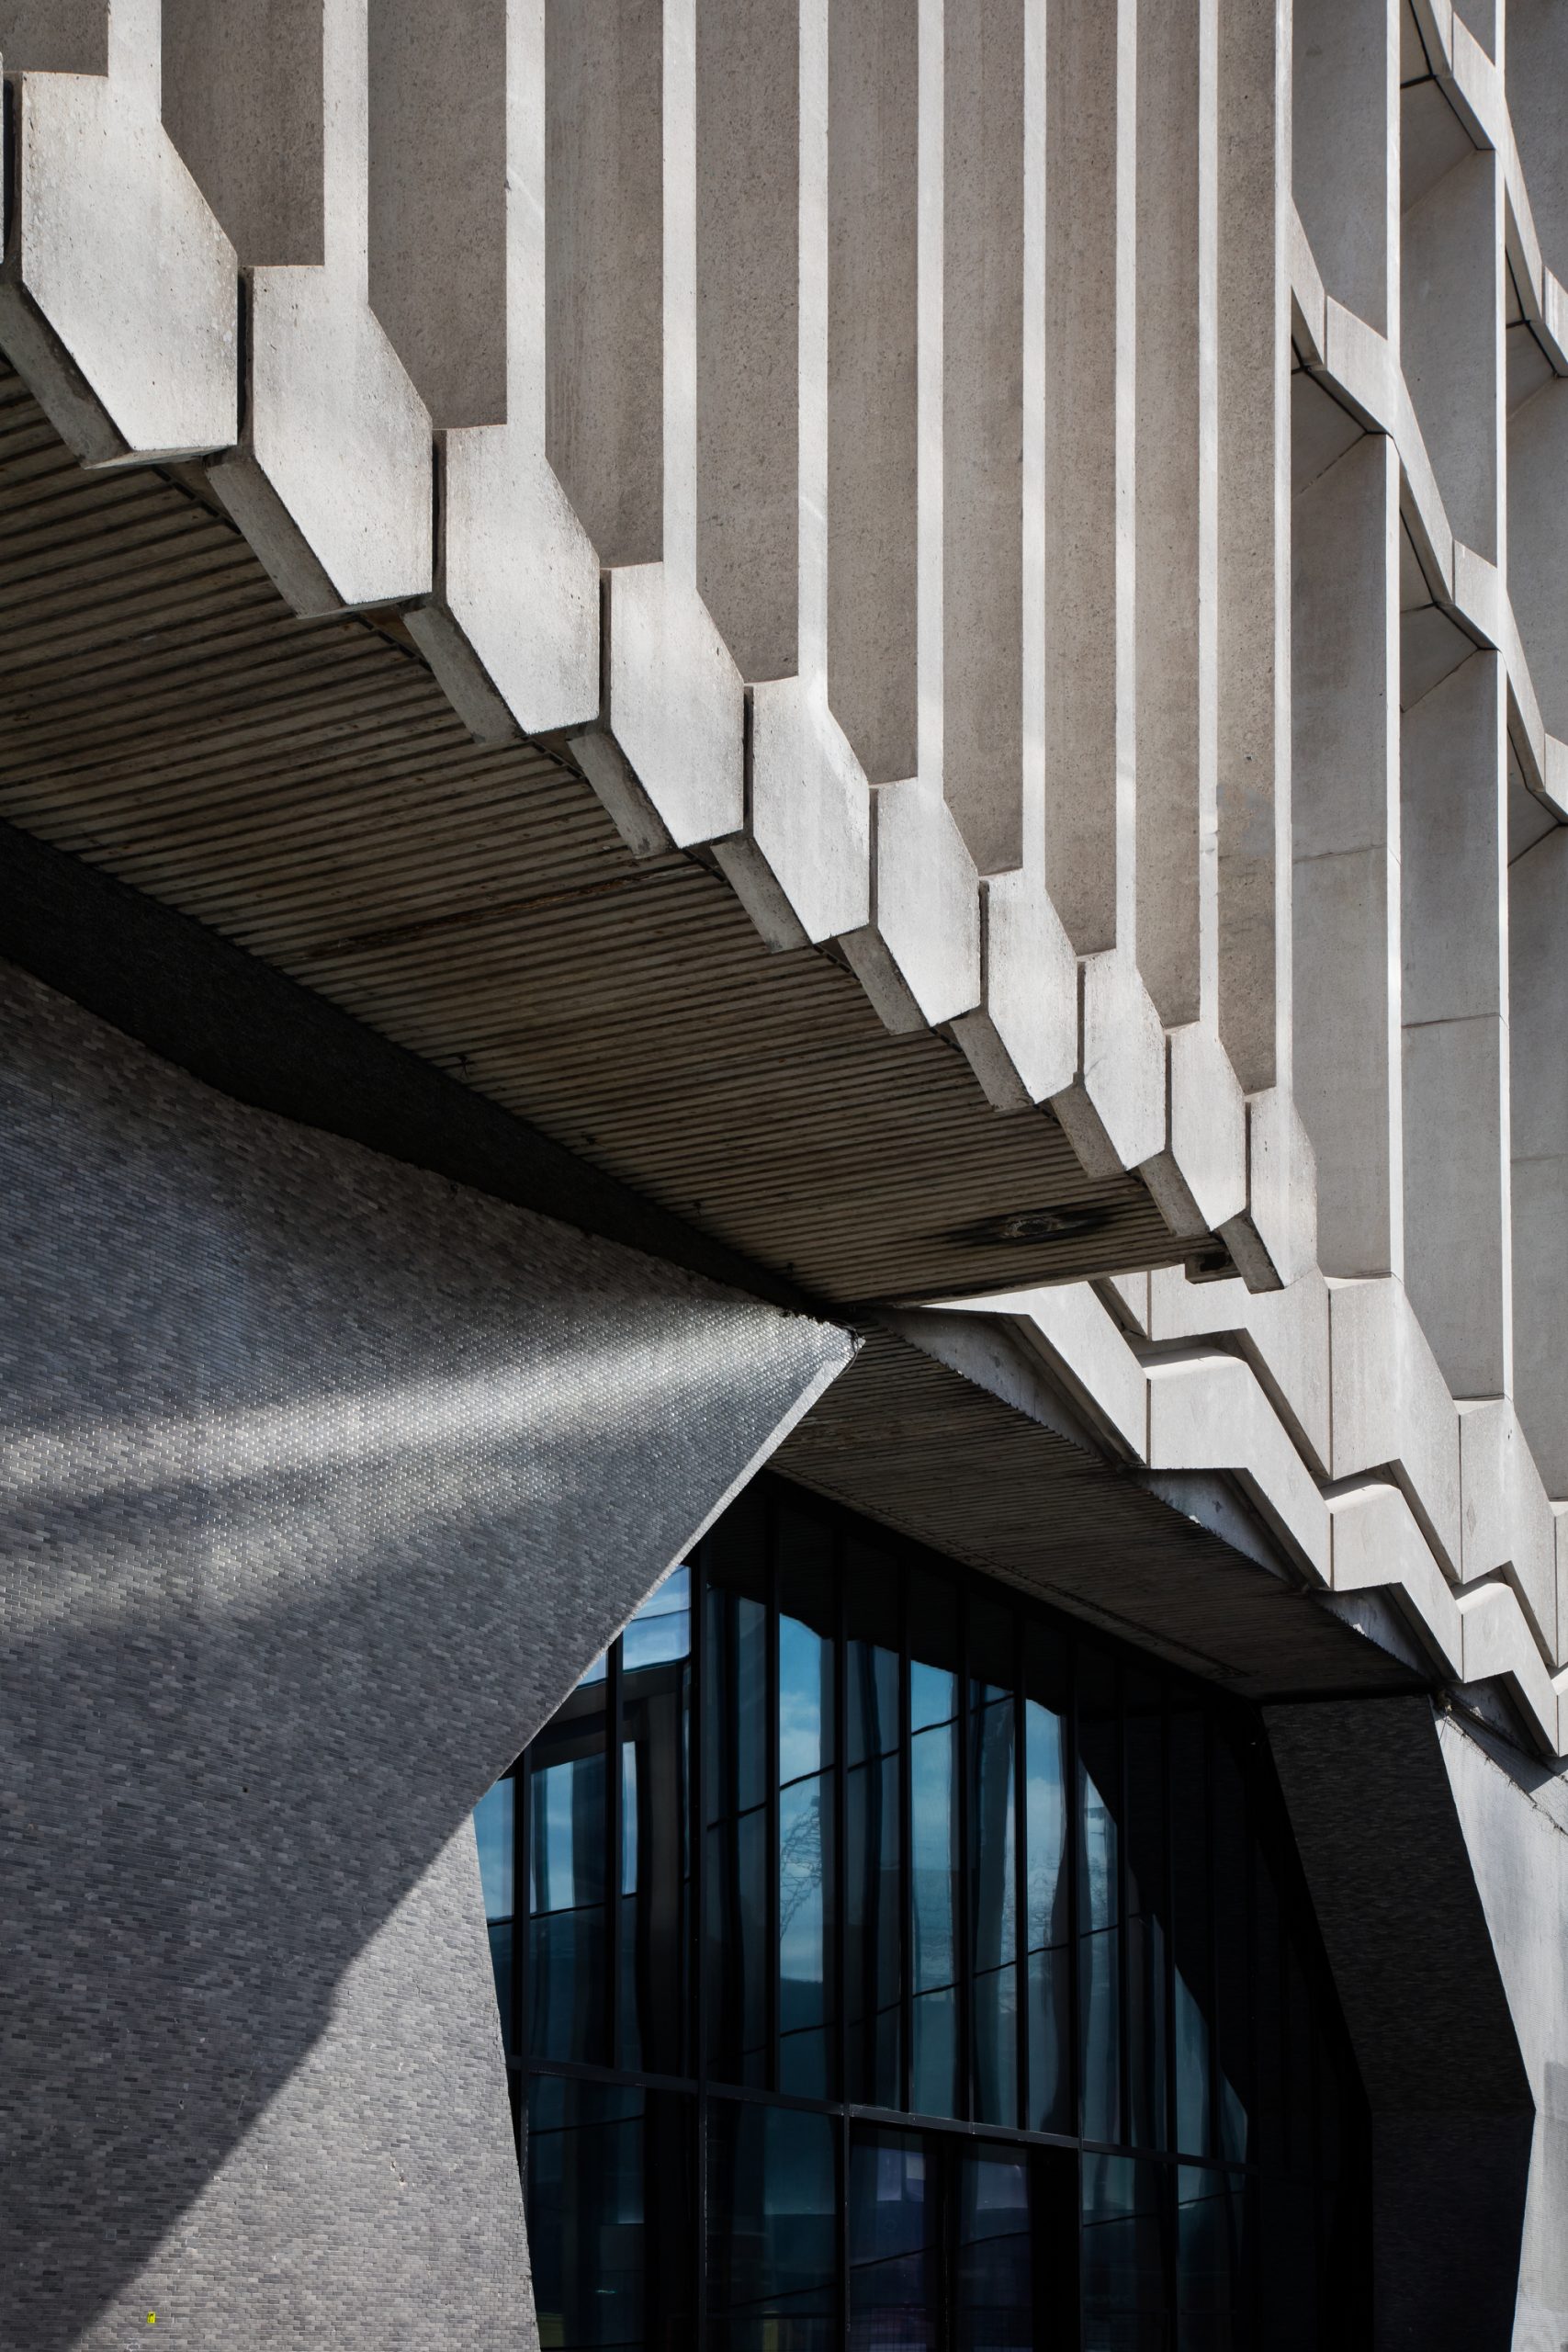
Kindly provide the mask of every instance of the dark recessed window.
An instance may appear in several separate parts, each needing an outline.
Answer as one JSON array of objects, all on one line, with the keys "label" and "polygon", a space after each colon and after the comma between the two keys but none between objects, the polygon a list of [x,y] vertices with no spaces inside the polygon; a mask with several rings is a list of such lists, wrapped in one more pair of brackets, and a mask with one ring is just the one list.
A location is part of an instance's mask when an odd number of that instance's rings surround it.
[{"label": "dark recessed window", "polygon": [[1355,2346],[1366,2337],[1366,2112],[1258,1723],[1247,1710],[1066,1621],[1024,1595],[953,1566],[771,1478],[759,1480],[638,1612],[475,1815],[489,1931],[522,2151],[541,2345],[555,2352],[1241,2352],[1245,2346]]}]

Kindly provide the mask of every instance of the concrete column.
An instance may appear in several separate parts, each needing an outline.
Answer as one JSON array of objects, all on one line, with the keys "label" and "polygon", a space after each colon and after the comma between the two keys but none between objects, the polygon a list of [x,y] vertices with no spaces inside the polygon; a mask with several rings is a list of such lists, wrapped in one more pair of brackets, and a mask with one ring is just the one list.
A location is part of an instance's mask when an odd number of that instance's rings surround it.
[{"label": "concrete column", "polygon": [[1290,1085],[1291,867],[1289,388],[1289,280],[1285,240],[1290,183],[1289,18],[1280,0],[1222,0],[1219,30],[1218,275],[1217,763],[1219,1019],[1221,1038],[1247,1093]]},{"label": "concrete column", "polygon": [[60,72],[102,75],[107,72],[109,0],[8,0],[0,14],[0,56],[7,72]]},{"label": "concrete column", "polygon": [[962,1019],[981,1006],[980,899],[976,866],[943,796],[945,611],[946,71],[943,0],[836,0],[829,14],[829,200],[827,637],[829,702],[872,786],[870,922],[842,944],[883,1021],[897,1033]]},{"label": "concrete column", "polygon": [[0,327],[6,353],[65,442],[84,462],[96,467],[196,458],[233,443],[237,428],[235,254],[162,125],[160,0],[113,0],[108,9],[67,0],[55,6],[25,4],[0,13],[0,54],[12,75],[6,96],[6,266],[0,282]]},{"label": "concrete column", "polygon": [[1404,375],[1450,525],[1457,538],[1492,563],[1501,561],[1499,479],[1506,413],[1504,208],[1500,159],[1492,153],[1473,153],[1454,164],[1402,217],[1401,351]]},{"label": "concrete column", "polygon": [[[321,266],[267,265],[251,271],[246,345],[249,378],[242,437],[237,454],[210,469],[209,477],[286,596],[301,614],[406,602],[430,592],[433,574],[431,419],[368,300],[369,153],[368,0],[318,0],[321,69]],[[265,51],[255,69],[265,85]]]},{"label": "concrete column", "polygon": [[873,785],[913,776],[919,766],[917,674],[918,584],[919,187],[919,102],[920,11],[905,0],[838,0],[829,12],[829,220],[828,512],[828,680],[829,703]]},{"label": "concrete column", "polygon": [[1216,247],[1218,0],[1142,0],[1138,39],[1136,589],[1137,948],[1140,970],[1167,1027],[1217,1013],[1216,719],[1217,523]]},{"label": "concrete column", "polygon": [[829,0],[802,0],[795,12],[702,0],[697,58],[698,583],[748,684],[746,825],[715,848],[723,868],[763,935],[781,948],[854,933],[867,926],[871,899],[871,803],[863,770],[829,704]]},{"label": "concrete column", "polygon": [[1507,0],[1506,25],[1506,88],[1509,113],[1529,191],[1532,216],[1546,264],[1561,279],[1568,276],[1568,144],[1562,138],[1562,95],[1568,68],[1568,21],[1556,0]]},{"label": "concrete column", "polygon": [[[1266,1709],[1267,1732],[1371,2111],[1373,2352],[1509,2352],[1519,2248],[1530,2176],[1531,2093],[1510,2006],[1516,1955],[1499,1951],[1493,1906],[1467,1804],[1457,1809],[1444,1755],[1451,1734],[1435,1724],[1429,1701],[1420,1696]],[[1557,1928],[1555,1889],[1536,1914],[1548,1935]],[[1517,1837],[1532,1811],[1520,1796]]]},{"label": "concrete column", "polygon": [[547,455],[605,564],[655,561],[661,552],[663,222],[662,164],[662,17],[659,0],[547,0],[547,218],[548,361]]},{"label": "concrete column", "polygon": [[371,2350],[422,2334],[457,2352],[531,2340],[526,2249],[469,1812],[599,1649],[849,1359],[844,1333],[217,1094],[32,981],[0,972],[6,1114],[0,1150],[1,1783],[17,1813],[6,1852],[6,2328],[9,2343],[99,2352],[165,2333],[241,2351],[298,2340]]},{"label": "concrete column", "polygon": [[454,0],[434,11],[416,0],[377,0],[370,24],[368,288],[371,302],[438,427],[500,424],[507,418],[507,0]]},{"label": "concrete column", "polygon": [[[1518,2252],[1512,2341],[1515,2347],[1560,2345],[1568,2327],[1568,2241],[1562,2222],[1568,2206],[1568,1795],[1562,1777],[1529,1763],[1517,1751],[1449,1717],[1440,1725],[1441,1751],[1531,2095],[1528,2188]],[[1493,2248],[1476,2216],[1466,2216],[1460,2244]],[[1473,2155],[1458,2167],[1461,2180],[1472,2177]],[[1512,2252],[1512,2227],[1502,2234],[1502,2249]]]},{"label": "concrete column", "polygon": [[1295,1094],[1317,1159],[1319,1258],[1325,1272],[1350,1277],[1404,1272],[1401,1120],[1397,555],[1399,466],[1391,440],[1369,434],[1293,500],[1293,771]]},{"label": "concrete column", "polygon": [[1295,201],[1326,291],[1382,334],[1396,335],[1399,317],[1399,33],[1405,0],[1315,0],[1294,12],[1292,96]]},{"label": "concrete column", "polygon": [[[323,86],[321,0],[163,0],[163,109],[165,127],[235,248],[242,266],[321,263],[324,250],[322,185]],[[425,217],[435,239],[441,209],[426,191]]]},{"label": "concrete column", "polygon": [[[484,741],[561,729],[593,719],[600,707],[600,570],[596,552],[546,457],[548,178],[546,173],[545,0],[465,0],[457,14],[431,13],[415,0],[380,0],[370,83],[371,294],[436,421],[437,549],[432,596],[409,612],[408,625],[457,711]],[[446,191],[432,232],[431,189]]]},{"label": "concrete column", "polygon": [[1025,0],[948,0],[945,15],[945,118],[942,438],[942,770],[945,797],[980,872],[1018,867],[1023,858],[1023,518],[1021,509],[1025,342]]},{"label": "concrete column", "polygon": [[1477,651],[1403,716],[1401,747],[1401,914],[1405,1286],[1453,1396],[1507,1396],[1512,1388],[1512,1265],[1510,1227],[1506,783],[1506,681],[1499,655]]},{"label": "concrete column", "polygon": [[696,573],[698,588],[747,681],[792,675],[798,659],[800,33],[796,9],[770,0],[696,0]]},{"label": "concrete column", "polygon": [[1568,490],[1568,380],[1552,377],[1509,415],[1506,422],[1507,576],[1511,600],[1545,728],[1559,738],[1568,738],[1568,542],[1558,522]]},{"label": "concrete column", "polygon": [[699,592],[698,0],[664,0],[661,9],[597,0],[592,7],[552,6],[548,69],[552,91],[551,201],[571,226],[550,265],[552,340],[560,361],[558,381],[573,406],[569,441],[552,433],[550,447],[566,487],[608,565],[601,723],[574,739],[579,760],[630,845],[639,854],[723,839],[744,830],[745,680]]},{"label": "concrete column", "polygon": [[1046,875],[1055,905],[1077,953],[1135,949],[1135,467],[1136,0],[1067,0],[1051,12],[1047,37],[1045,435],[1046,578],[1045,643]]},{"label": "concrete column", "polygon": [[1568,1496],[1568,1385],[1563,1377],[1563,1302],[1568,1299],[1568,829],[1557,828],[1534,843],[1509,868],[1510,1030],[1512,1047],[1512,1179],[1515,1317],[1515,1396],[1519,1419],[1550,1496]]}]

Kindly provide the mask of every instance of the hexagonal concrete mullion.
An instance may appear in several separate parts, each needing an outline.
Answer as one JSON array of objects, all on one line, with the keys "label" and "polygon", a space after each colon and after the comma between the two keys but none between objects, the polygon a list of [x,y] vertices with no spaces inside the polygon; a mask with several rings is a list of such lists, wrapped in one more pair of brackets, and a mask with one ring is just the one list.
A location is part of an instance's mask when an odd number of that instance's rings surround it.
[{"label": "hexagonal concrete mullion", "polygon": [[878,1014],[896,1033],[956,1020],[981,1001],[978,875],[943,795],[944,50],[941,8],[908,9],[898,0],[847,0],[833,15],[829,141],[829,215],[827,651],[829,702],[873,786],[871,919],[842,944]]},{"label": "hexagonal concrete mullion", "polygon": [[[315,0],[321,10],[322,75],[321,171],[324,258],[320,267],[269,264],[250,269],[247,353],[249,378],[243,438],[234,457],[210,468],[211,481],[283,593],[301,615],[410,602],[428,594],[433,581],[430,414],[368,300],[368,0]],[[258,103],[265,103],[268,62],[262,51],[250,61]]]},{"label": "hexagonal concrete mullion", "polygon": [[1292,856],[1291,852],[1291,582],[1290,462],[1291,269],[1298,224],[1290,192],[1289,20],[1277,8],[1229,11],[1219,50],[1217,114],[1225,128],[1217,164],[1217,232],[1223,265],[1216,293],[1215,329],[1219,413],[1216,622],[1217,697],[1216,796],[1220,1035],[1248,1096],[1291,1085]]},{"label": "hexagonal concrete mullion", "polygon": [[[1016,451],[1004,446],[1009,426],[964,349],[962,311],[949,319],[948,420],[970,443],[954,455],[964,472],[977,472],[1009,523],[1005,538],[989,513],[966,515],[961,495],[944,503],[954,560],[944,580],[945,780],[981,868],[981,998],[952,1028],[991,1102],[1013,1110],[1049,1101],[1073,1085],[1079,1063],[1079,979],[1072,947],[1046,888],[1044,721],[1046,616],[1045,441],[1046,285],[1045,134],[1047,28],[1044,0],[1025,0],[1010,21],[977,11],[964,28],[984,69],[1016,69],[1021,104],[1005,118],[1015,146],[980,135],[964,114],[964,91],[949,108],[949,139],[967,167],[987,175],[982,220],[960,207],[949,232],[951,259],[961,288],[989,279],[975,249],[1000,242],[1011,263],[1001,282],[1016,281],[1017,307],[996,319],[987,304],[978,313],[1001,347],[982,356],[1016,369],[1019,396]],[[982,614],[959,609],[979,579],[988,583]],[[999,704],[998,751],[993,749],[987,713]],[[1013,480],[1011,514],[997,493]],[[1013,52],[997,60],[991,52],[1004,36]]]},{"label": "hexagonal concrete mullion", "polygon": [[[371,112],[372,279],[437,427],[437,529],[433,594],[409,610],[408,625],[453,704],[476,736],[488,741],[582,726],[599,712],[599,556],[547,457],[547,201],[545,0],[475,0],[434,17],[422,0],[378,0]],[[433,244],[428,231],[431,187],[446,192],[443,233]]]},{"label": "hexagonal concrete mullion", "polygon": [[[237,429],[235,253],[162,126],[160,0],[113,0],[113,5],[66,9],[48,31],[30,22],[4,55],[14,92],[15,213],[6,222],[5,264],[0,273],[0,338],[58,430],[86,465],[111,466],[199,456],[232,444]],[[101,49],[107,74],[49,70],[96,60]]]},{"label": "hexagonal concrete mullion", "polygon": [[[659,207],[659,302],[649,318],[658,359],[659,427],[628,450],[615,436],[647,388],[631,386],[624,357],[613,357],[603,390],[579,368],[567,392],[591,411],[577,438],[585,451],[599,447],[626,465],[633,501],[658,546],[657,560],[619,560],[598,534],[604,572],[599,722],[572,739],[580,763],[629,845],[638,854],[711,842],[739,831],[744,818],[744,691],[740,673],[698,591],[696,577],[696,0],[663,0],[657,48],[626,36],[604,40],[585,17],[563,102],[572,107],[594,160],[624,173],[615,146],[630,143]],[[612,300],[635,311],[645,292],[647,219],[626,201],[606,207],[592,224],[596,237],[578,265],[606,273]]]},{"label": "hexagonal concrete mullion", "polygon": [[[734,618],[738,658],[749,680],[745,828],[716,851],[728,878],[763,935],[779,947],[835,938],[863,929],[870,916],[872,801],[864,769],[829,707],[828,690],[829,180],[829,0],[800,0],[796,11],[762,9],[744,45],[705,42],[699,60],[699,259],[705,224],[716,261],[699,281],[702,381],[705,533],[698,561]],[[767,136],[772,118],[778,182],[749,174],[736,142]],[[726,473],[754,484],[750,501],[724,497]],[[771,537],[774,585],[758,593]],[[786,403],[769,397],[779,376],[792,388]]]}]

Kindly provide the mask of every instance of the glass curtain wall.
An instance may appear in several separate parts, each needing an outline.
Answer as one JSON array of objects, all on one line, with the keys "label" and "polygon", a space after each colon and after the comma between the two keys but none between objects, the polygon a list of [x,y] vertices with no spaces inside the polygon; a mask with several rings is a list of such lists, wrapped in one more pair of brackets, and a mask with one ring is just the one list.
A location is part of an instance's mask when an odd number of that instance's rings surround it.
[{"label": "glass curtain wall", "polygon": [[1016,1593],[897,1541],[775,1479],[761,1479],[669,1577],[477,1811],[476,1830],[526,2191],[541,2344],[556,2352],[1242,2352],[1365,2340],[1365,2109],[1257,1719]]}]

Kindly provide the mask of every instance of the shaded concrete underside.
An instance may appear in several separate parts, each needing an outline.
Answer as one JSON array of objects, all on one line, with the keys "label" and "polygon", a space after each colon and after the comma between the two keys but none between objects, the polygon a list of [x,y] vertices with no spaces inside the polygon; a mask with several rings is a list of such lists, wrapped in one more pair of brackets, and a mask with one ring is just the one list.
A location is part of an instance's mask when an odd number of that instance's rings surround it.
[{"label": "shaded concrete underside", "polygon": [[680,852],[634,862],[584,779],[547,746],[476,747],[393,615],[298,620],[194,470],[83,471],[15,375],[0,367],[0,602],[8,657],[0,692],[0,816],[198,919],[715,1238],[825,1299],[947,1295],[1179,1261],[1183,1255],[1137,1179],[1090,1182],[1048,1113],[996,1114],[946,1036],[888,1035],[846,967],[826,950],[770,954],[712,864]]}]

